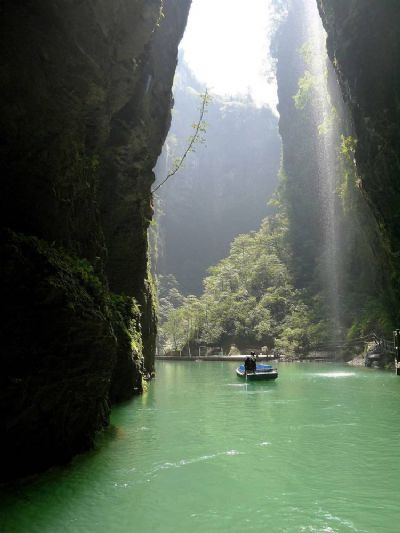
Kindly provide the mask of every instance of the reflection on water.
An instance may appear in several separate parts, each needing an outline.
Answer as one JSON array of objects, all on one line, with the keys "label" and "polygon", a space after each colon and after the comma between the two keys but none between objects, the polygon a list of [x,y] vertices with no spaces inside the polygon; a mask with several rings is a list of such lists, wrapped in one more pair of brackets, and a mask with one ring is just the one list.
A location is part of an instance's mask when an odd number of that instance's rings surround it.
[{"label": "reflection on water", "polygon": [[362,368],[351,370],[343,366],[318,364],[312,365],[280,364],[278,381],[242,384],[234,374],[235,364],[219,362],[197,365],[190,362],[159,363],[157,378],[146,395],[114,409],[111,428],[100,437],[97,449],[76,459],[66,468],[53,470],[38,478],[4,490],[1,496],[0,530],[7,532],[51,533],[212,532],[266,531],[271,532],[395,532],[400,518],[397,499],[400,487],[400,463],[398,459],[400,379],[391,374]]},{"label": "reflection on water", "polygon": [[331,372],[317,373],[313,374],[314,376],[332,378],[338,378],[356,376],[355,372],[336,371],[338,372]]}]

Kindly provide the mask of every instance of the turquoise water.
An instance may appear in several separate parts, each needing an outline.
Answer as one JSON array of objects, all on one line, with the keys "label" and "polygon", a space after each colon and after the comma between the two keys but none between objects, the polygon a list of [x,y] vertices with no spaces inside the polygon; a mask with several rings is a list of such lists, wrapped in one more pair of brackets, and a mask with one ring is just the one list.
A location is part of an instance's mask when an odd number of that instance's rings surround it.
[{"label": "turquoise water", "polygon": [[38,478],[2,491],[0,507],[0,532],[54,533],[203,532],[367,532],[371,533],[398,532],[400,528],[400,379],[393,374],[368,369],[324,364],[279,364],[280,376],[276,382],[244,384],[235,376],[233,363],[158,363],[157,379],[145,395],[113,410],[112,428],[100,438],[97,449],[76,459],[66,468],[55,469]]}]

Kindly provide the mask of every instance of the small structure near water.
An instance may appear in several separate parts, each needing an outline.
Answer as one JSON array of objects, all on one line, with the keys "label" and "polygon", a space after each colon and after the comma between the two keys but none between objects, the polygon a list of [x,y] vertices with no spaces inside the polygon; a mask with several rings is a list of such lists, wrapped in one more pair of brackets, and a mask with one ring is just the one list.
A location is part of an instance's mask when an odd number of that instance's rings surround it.
[{"label": "small structure near water", "polygon": [[393,340],[395,356],[395,369],[396,375],[400,376],[400,330],[396,329],[393,333]]},{"label": "small structure near water", "polygon": [[371,368],[394,368],[397,375],[400,375],[400,330],[396,329],[393,333],[393,342],[385,339],[379,338],[375,335],[373,335],[373,340],[367,343],[364,361],[365,366]]},{"label": "small structure near water", "polygon": [[239,355],[241,355],[241,353],[239,349],[236,345],[237,344],[232,344],[229,351],[228,356]]}]

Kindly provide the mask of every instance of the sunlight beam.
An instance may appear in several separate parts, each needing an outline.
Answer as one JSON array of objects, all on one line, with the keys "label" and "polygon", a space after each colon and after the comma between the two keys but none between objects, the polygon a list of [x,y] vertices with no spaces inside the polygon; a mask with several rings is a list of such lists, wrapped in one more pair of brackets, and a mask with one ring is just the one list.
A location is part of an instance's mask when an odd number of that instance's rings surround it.
[{"label": "sunlight beam", "polygon": [[277,86],[269,50],[271,37],[274,25],[274,13],[271,0],[210,0],[193,0],[187,28],[181,44],[185,60],[198,79],[205,84],[216,94],[228,96],[251,96],[257,106],[269,106],[276,112],[277,98]]}]

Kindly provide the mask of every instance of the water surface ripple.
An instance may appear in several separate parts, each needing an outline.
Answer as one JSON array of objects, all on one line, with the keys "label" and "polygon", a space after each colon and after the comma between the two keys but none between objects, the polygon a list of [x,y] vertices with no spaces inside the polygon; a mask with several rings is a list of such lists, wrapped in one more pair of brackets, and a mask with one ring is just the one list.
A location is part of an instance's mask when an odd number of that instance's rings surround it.
[{"label": "water surface ripple", "polygon": [[54,469],[39,477],[1,490],[0,531],[10,533],[137,533],[258,532],[339,532],[398,533],[400,525],[400,461],[399,457],[400,427],[400,378],[390,373],[325,364],[279,364],[280,375],[276,383],[241,383],[234,373],[234,364],[222,362],[208,363],[158,363],[157,380],[151,384],[148,394],[113,409],[112,428],[99,438],[96,450],[77,458],[67,467]]}]

